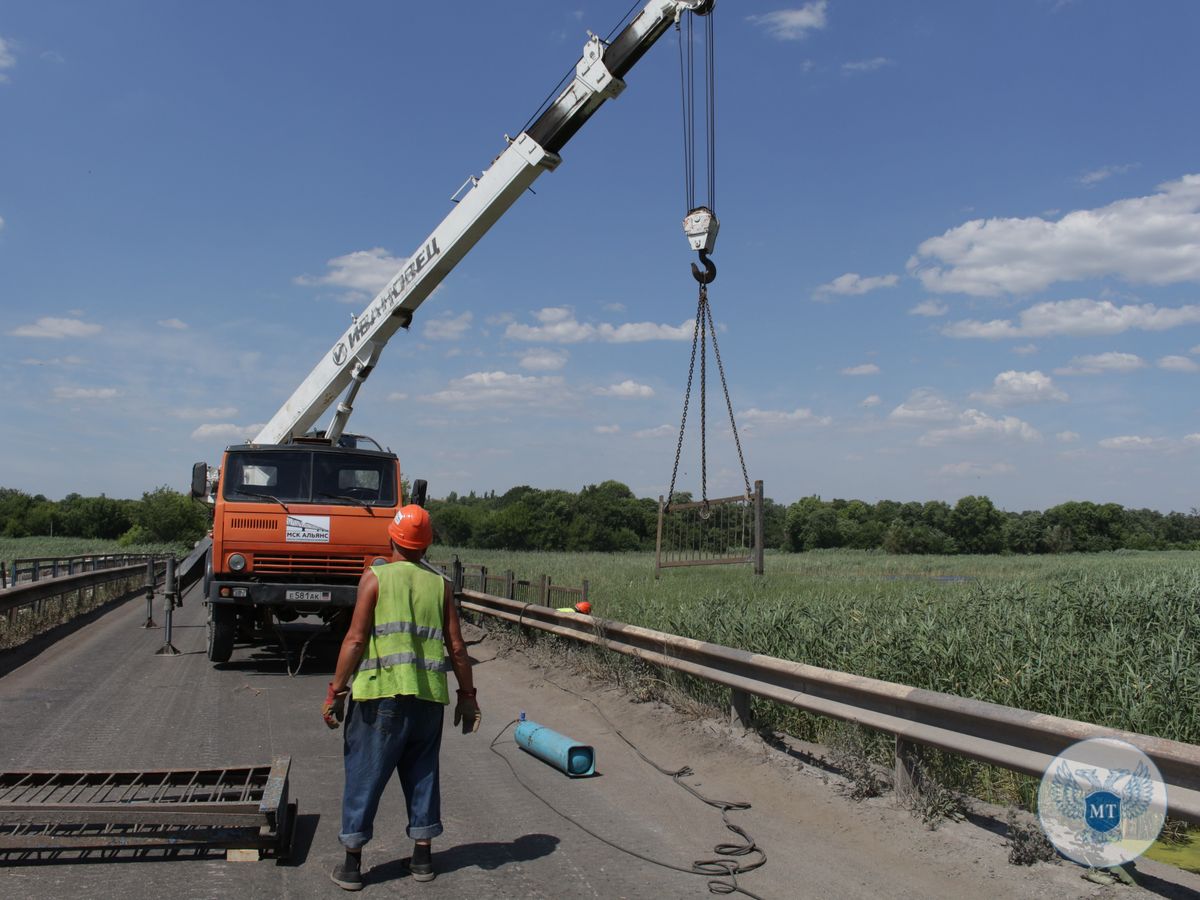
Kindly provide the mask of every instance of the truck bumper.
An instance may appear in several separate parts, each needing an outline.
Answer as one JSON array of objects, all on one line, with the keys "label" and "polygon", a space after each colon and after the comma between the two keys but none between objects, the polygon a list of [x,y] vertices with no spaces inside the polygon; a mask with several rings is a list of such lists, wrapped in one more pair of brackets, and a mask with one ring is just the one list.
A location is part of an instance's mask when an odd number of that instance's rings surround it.
[{"label": "truck bumper", "polygon": [[227,581],[212,581],[205,602],[221,605],[229,605],[241,607],[264,606],[288,607],[301,612],[314,612],[330,608],[354,608],[357,596],[357,585],[327,585],[319,584],[291,585],[267,583]]}]

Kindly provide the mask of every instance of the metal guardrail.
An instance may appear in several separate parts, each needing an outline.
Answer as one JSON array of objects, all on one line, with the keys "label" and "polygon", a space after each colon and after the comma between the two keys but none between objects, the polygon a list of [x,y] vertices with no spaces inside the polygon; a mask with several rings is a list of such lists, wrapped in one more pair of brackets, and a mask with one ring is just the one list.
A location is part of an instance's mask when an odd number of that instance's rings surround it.
[{"label": "metal guardrail", "polygon": [[152,585],[148,584],[152,565],[156,583],[165,578],[166,560],[143,558],[142,562],[111,568],[30,582],[0,591],[0,619],[10,632],[22,615],[32,615],[36,621],[43,619],[47,606],[52,603],[64,601],[74,595],[82,607],[85,599],[94,601],[97,590],[113,583],[124,581],[129,582],[126,593],[134,593],[144,589],[152,593]]},{"label": "metal guardrail", "polygon": [[0,587],[16,587],[23,583],[36,582],[48,577],[53,578],[126,566],[136,562],[143,562],[151,557],[146,554],[91,554],[86,555],[34,558],[22,558],[13,560],[7,575]]},{"label": "metal guardrail", "polygon": [[896,736],[895,773],[897,790],[913,789],[914,763],[921,747],[930,747],[1040,779],[1055,756],[1074,743],[1088,738],[1107,737],[1121,739],[1138,747],[1156,763],[1167,785],[1168,815],[1200,824],[1200,746],[1139,734],[826,669],[579,614],[559,613],[552,608],[468,590],[459,591],[461,608],[586,643],[729,687],[733,716],[748,726],[751,695],[820,715],[858,724]]}]

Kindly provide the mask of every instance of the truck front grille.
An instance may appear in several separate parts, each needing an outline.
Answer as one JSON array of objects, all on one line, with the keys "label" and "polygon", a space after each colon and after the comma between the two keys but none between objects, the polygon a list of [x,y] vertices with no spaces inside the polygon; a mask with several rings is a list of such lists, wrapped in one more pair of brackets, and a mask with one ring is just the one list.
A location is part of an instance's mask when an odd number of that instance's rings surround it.
[{"label": "truck front grille", "polygon": [[287,574],[304,575],[325,573],[343,575],[360,576],[365,567],[363,556],[346,555],[260,554],[254,556],[254,573],[259,574]]}]

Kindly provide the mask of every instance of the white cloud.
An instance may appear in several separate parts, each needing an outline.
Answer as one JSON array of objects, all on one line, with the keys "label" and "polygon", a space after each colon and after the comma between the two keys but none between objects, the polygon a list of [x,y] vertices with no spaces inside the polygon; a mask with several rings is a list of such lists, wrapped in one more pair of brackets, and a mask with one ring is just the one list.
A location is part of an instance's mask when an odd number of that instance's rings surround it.
[{"label": "white cloud", "polygon": [[1133,435],[1123,435],[1100,440],[1098,444],[1102,449],[1121,450],[1148,450],[1165,449],[1169,443],[1167,439]]},{"label": "white cloud", "polygon": [[54,63],[61,64],[65,63],[65,58],[62,53],[56,50],[50,49],[39,54],[39,58]]},{"label": "white cloud", "polygon": [[996,375],[991,391],[971,393],[971,399],[992,405],[1009,406],[1052,401],[1065,401],[1069,399],[1068,395],[1053,384],[1052,379],[1039,371],[1024,372],[1009,370]]},{"label": "white cloud", "polygon": [[947,337],[997,339],[1027,337],[1112,335],[1131,330],[1161,331],[1181,326],[1200,323],[1200,304],[1170,308],[1147,304],[1119,306],[1107,300],[1073,299],[1040,303],[1020,312],[1017,325],[1011,320],[963,320],[949,324],[941,332]]},{"label": "white cloud", "polygon": [[1078,441],[1081,435],[1073,431],[1066,430],[1055,434],[1055,439],[1061,443],[1072,443]]},{"label": "white cloud", "polygon": [[462,409],[469,408],[524,405],[537,407],[561,402],[568,396],[562,376],[529,376],[501,371],[471,373],[461,378],[452,380],[447,388],[422,398],[428,402]]},{"label": "white cloud", "polygon": [[877,374],[881,371],[878,365],[871,363],[868,363],[842,369],[841,374],[849,376],[864,376]]},{"label": "white cloud", "polygon": [[12,41],[0,35],[0,83],[4,83],[9,81],[9,77],[5,70],[16,66],[15,47]]},{"label": "white cloud", "polygon": [[1016,469],[1009,463],[995,463],[987,464],[965,461],[957,463],[945,464],[939,468],[940,474],[961,477],[979,477],[1012,474]]},{"label": "white cloud", "polygon": [[1067,376],[1092,375],[1107,373],[1128,373],[1147,366],[1146,362],[1135,354],[1119,352],[1106,352],[1106,353],[1078,356],[1073,358],[1068,366],[1056,369],[1055,374]]},{"label": "white cloud", "polygon": [[539,325],[508,324],[504,335],[513,339],[532,342],[573,343],[592,341],[611,343],[627,343],[660,340],[691,340],[694,327],[694,320],[685,321],[678,326],[645,322],[615,325],[607,323],[596,324],[579,322],[568,307],[546,307],[533,314]]},{"label": "white cloud", "polygon": [[1030,355],[1038,351],[1038,345],[1031,343],[1023,345],[1015,346],[1011,348],[1011,352],[1020,355]]},{"label": "white cloud", "polygon": [[264,424],[256,424],[243,426],[230,423],[209,423],[201,425],[191,432],[191,437],[196,440],[218,440],[224,442],[247,442],[253,439],[262,428]]},{"label": "white cloud", "polygon": [[837,277],[830,282],[818,286],[813,293],[818,297],[827,297],[833,295],[861,295],[877,289],[896,286],[900,276],[893,274],[878,276],[863,277],[856,273],[850,272]]},{"label": "white cloud", "polygon": [[893,421],[904,423],[921,423],[953,420],[957,414],[953,406],[937,392],[929,388],[918,388],[912,392],[906,401],[893,409],[888,418]]},{"label": "white cloud", "polygon": [[947,305],[931,299],[926,299],[908,311],[910,315],[914,315],[928,317],[938,317],[946,315],[950,309]]},{"label": "white cloud", "polygon": [[25,358],[21,360],[21,364],[25,365],[40,366],[71,366],[84,364],[85,360],[81,357],[72,355],[44,359],[34,358]]},{"label": "white cloud", "polygon": [[1200,354],[1200,345],[1195,345],[1197,346],[1192,347],[1188,352],[1192,354]]},{"label": "white cloud", "polygon": [[387,395],[386,399],[391,402],[402,402],[409,399],[409,394],[405,392],[400,392],[392,392]]},{"label": "white cloud", "polygon": [[1002,418],[993,418],[976,409],[968,409],[959,416],[957,425],[928,432],[917,441],[919,445],[929,447],[951,442],[986,440],[991,441],[1005,440],[1010,441],[1033,442],[1041,439],[1041,435],[1033,426],[1013,416],[1006,416]]},{"label": "white cloud", "polygon": [[654,396],[654,391],[652,387],[629,380],[603,388],[597,388],[595,393],[599,395],[626,398],[646,398]]},{"label": "white cloud", "polygon": [[13,336],[24,337],[56,339],[87,337],[97,334],[102,330],[101,326],[93,323],[88,323],[76,318],[40,317],[35,323],[19,326],[7,333]]},{"label": "white cloud", "polygon": [[220,419],[229,418],[237,415],[238,409],[232,406],[222,406],[218,407],[198,408],[181,408],[175,409],[171,412],[175,417],[183,419]]},{"label": "white cloud", "polygon": [[1128,164],[1104,166],[1084,173],[1077,180],[1082,184],[1089,187],[1116,175],[1126,173],[1139,167],[1138,162]]},{"label": "white cloud", "polygon": [[118,394],[117,390],[111,387],[99,388],[67,387],[55,387],[53,392],[56,399],[67,400],[103,400],[115,398]]},{"label": "white cloud", "polygon": [[603,310],[611,312],[625,312],[626,308],[625,304],[620,302],[610,302],[603,305]]},{"label": "white cloud", "polygon": [[2,230],[5,224],[4,220],[2,216],[0,216],[0,230]]},{"label": "white cloud", "polygon": [[640,430],[633,433],[634,437],[639,439],[656,438],[660,438],[670,436],[674,436],[678,434],[678,429],[674,426],[667,424]]},{"label": "white cloud", "polygon": [[307,286],[329,286],[347,289],[354,292],[354,296],[347,299],[359,299],[361,294],[375,295],[382,290],[403,266],[407,264],[407,258],[393,257],[384,248],[354,251],[327,261],[328,272],[320,276],[301,275],[294,279],[295,283]]},{"label": "white cloud", "polygon": [[185,330],[189,327],[187,323],[177,318],[169,318],[164,320],[159,320],[157,324],[161,327],[173,330]]},{"label": "white cloud", "polygon": [[738,414],[738,420],[751,425],[766,425],[809,424],[821,426],[827,426],[833,421],[829,416],[817,416],[808,408],[798,408],[792,411],[768,410],[761,410],[757,408],[752,408]]},{"label": "white cloud", "polygon": [[847,62],[843,63],[841,69],[844,74],[858,74],[876,71],[886,66],[890,65],[893,61],[886,57],[878,56],[873,58]]},{"label": "white cloud", "polygon": [[552,350],[548,348],[534,348],[522,354],[519,363],[521,368],[531,371],[557,371],[565,367],[569,354],[565,351]]},{"label": "white cloud", "polygon": [[868,408],[878,406],[882,402],[879,396],[880,395],[872,394],[866,397],[860,404],[861,407]]},{"label": "white cloud", "polygon": [[1200,433],[1194,433],[1186,435],[1183,439],[1183,442],[1188,445],[1200,445]]},{"label": "white cloud", "polygon": [[799,8],[779,10],[759,15],[748,16],[746,21],[764,28],[770,36],[780,40],[800,40],[805,38],[810,31],[823,29],[827,23],[827,0],[812,0]]},{"label": "white cloud", "polygon": [[1097,209],[1072,211],[1054,222],[1039,217],[979,219],[964,223],[920,244],[907,266],[928,290],[985,296],[1038,291],[1056,282],[1115,276],[1131,282],[1160,285],[1200,280],[1200,175],[1186,175],[1179,180],[1160,185],[1158,194],[1121,200]]},{"label": "white cloud", "polygon": [[1185,373],[1192,373],[1200,371],[1200,365],[1196,361],[1184,356],[1172,355],[1160,358],[1157,364],[1159,368],[1170,371]]},{"label": "white cloud", "polygon": [[460,340],[470,328],[473,320],[473,315],[470,311],[466,311],[457,316],[447,313],[425,321],[423,336],[430,340]]},{"label": "white cloud", "polygon": [[594,433],[601,434],[612,434],[619,433],[621,429],[620,425],[614,424],[607,425],[598,425],[593,428]]}]

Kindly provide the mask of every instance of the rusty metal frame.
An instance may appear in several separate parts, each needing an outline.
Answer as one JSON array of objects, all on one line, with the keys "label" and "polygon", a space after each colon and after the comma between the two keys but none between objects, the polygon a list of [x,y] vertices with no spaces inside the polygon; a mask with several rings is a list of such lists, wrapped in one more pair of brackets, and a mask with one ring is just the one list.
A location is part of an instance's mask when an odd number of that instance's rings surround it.
[{"label": "rusty metal frame", "polygon": [[289,800],[290,757],[279,757],[269,765],[201,769],[26,771],[0,773],[0,859],[34,853],[67,851],[206,848],[257,849],[283,859],[289,852],[296,807]]},{"label": "rusty metal frame", "polygon": [[[755,574],[762,575],[764,571],[764,547],[763,481],[755,480],[753,494],[679,503],[667,503],[663,497],[659,497],[655,555],[655,578],[660,577],[661,569],[719,565],[753,564]],[[670,559],[670,551],[664,551],[664,525],[670,512],[728,507],[728,506],[749,504],[754,521],[742,530],[749,532],[746,553],[710,556],[706,558]]]}]

